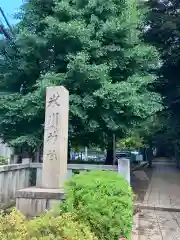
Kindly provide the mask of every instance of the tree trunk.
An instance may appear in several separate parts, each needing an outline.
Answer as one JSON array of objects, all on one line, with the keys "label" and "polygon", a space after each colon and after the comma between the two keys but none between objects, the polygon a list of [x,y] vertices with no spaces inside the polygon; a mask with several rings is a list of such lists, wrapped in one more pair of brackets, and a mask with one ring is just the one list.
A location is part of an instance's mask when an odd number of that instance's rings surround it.
[{"label": "tree trunk", "polygon": [[37,146],[34,156],[34,162],[40,162],[40,146],[41,145]]},{"label": "tree trunk", "polygon": [[143,161],[147,161],[146,152],[146,148],[144,146],[143,148],[140,148],[139,153],[140,151],[140,155],[141,153],[143,157]]},{"label": "tree trunk", "polygon": [[148,155],[147,148],[145,148],[145,150],[144,161],[148,161]]},{"label": "tree trunk", "polygon": [[178,149],[177,143],[174,143],[174,154],[176,163],[176,167],[179,168],[180,168],[180,155]]},{"label": "tree trunk", "polygon": [[153,153],[151,145],[150,146],[148,150],[148,167],[151,168],[152,166]]},{"label": "tree trunk", "polygon": [[148,144],[149,146],[146,150],[146,154],[148,163],[148,167],[151,168],[152,166],[153,153],[152,146],[152,142],[149,141]]},{"label": "tree trunk", "polygon": [[113,165],[113,137],[112,137],[110,138],[109,138],[108,142],[107,151],[106,160],[105,161],[105,165]]}]

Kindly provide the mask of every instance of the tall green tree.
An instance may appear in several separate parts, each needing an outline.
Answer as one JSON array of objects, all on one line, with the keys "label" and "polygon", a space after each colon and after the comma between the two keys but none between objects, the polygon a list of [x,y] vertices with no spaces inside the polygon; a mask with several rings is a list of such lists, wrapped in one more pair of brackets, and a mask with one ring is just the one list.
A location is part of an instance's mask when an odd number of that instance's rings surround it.
[{"label": "tall green tree", "polygon": [[[55,85],[63,85],[70,91],[70,119],[69,135],[71,143],[85,145],[92,143],[103,145],[112,142],[112,134],[114,133],[118,136],[123,136],[127,129],[157,111],[161,105],[160,95],[152,91],[152,84],[156,78],[154,72],[158,66],[159,59],[158,54],[154,47],[143,42],[142,33],[144,26],[144,16],[140,11],[135,0],[118,1],[114,0],[100,0],[96,1],[90,0],[85,1],[79,0],[30,0],[23,5],[19,15],[20,19],[16,37],[12,43],[2,40],[0,44],[1,59],[0,64],[0,80],[3,91],[9,91],[0,97],[0,132],[5,140],[16,146],[36,146],[42,143],[44,112],[45,87]],[[113,157],[109,157],[110,162]]]},{"label": "tall green tree", "polygon": [[152,44],[158,49],[163,63],[161,67],[158,72],[159,77],[155,83],[156,90],[160,93],[162,97],[167,121],[165,123],[166,126],[164,131],[159,136],[159,140],[168,142],[169,145],[175,144],[179,145],[180,141],[180,116],[179,112],[180,104],[180,83],[179,79],[180,67],[180,27],[180,2],[176,0],[168,1],[149,0],[147,4],[150,10],[148,15],[147,22],[148,29],[145,35],[145,40],[150,44]]}]

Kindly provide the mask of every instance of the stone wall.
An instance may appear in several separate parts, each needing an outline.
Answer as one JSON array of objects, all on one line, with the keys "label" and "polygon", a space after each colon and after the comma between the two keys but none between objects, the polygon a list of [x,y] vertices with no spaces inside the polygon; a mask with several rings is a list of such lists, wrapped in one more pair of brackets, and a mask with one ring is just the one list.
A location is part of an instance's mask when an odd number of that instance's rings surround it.
[{"label": "stone wall", "polygon": [[[71,177],[73,174],[78,173],[82,171],[99,170],[103,170],[118,171],[118,167],[116,166],[109,165],[89,164],[68,164],[68,174],[67,178]],[[36,169],[36,185],[37,187],[41,187],[42,171],[42,163],[31,163],[30,166],[31,169]]]},{"label": "stone wall", "polygon": [[23,188],[29,187],[30,173],[30,171],[29,164],[11,164],[13,165],[8,165],[0,166],[0,208],[2,209],[7,207],[14,203],[15,199],[15,195],[17,191]]},{"label": "stone wall", "polygon": [[[0,209],[5,208],[9,206],[14,203],[15,199],[16,193],[18,190],[27,188],[33,185],[36,185],[37,187],[41,187],[42,171],[42,164],[40,163],[33,163],[27,164],[29,163],[24,163],[22,164],[15,164],[0,166]],[[73,174],[78,173],[82,171],[97,170],[105,170],[118,171],[117,166],[98,165],[86,164],[68,164],[68,174],[67,178],[71,177]],[[36,178],[32,180],[32,178]],[[34,184],[31,183],[34,182]]]}]

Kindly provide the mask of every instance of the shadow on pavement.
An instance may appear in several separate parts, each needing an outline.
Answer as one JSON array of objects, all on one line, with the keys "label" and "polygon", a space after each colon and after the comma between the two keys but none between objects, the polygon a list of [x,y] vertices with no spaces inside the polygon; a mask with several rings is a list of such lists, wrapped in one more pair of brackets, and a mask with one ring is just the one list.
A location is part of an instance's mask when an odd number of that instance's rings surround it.
[{"label": "shadow on pavement", "polygon": [[131,185],[133,190],[137,197],[137,201],[144,201],[144,198],[147,191],[152,177],[153,169],[154,167],[150,168],[144,168],[143,170],[135,171],[131,174]]}]

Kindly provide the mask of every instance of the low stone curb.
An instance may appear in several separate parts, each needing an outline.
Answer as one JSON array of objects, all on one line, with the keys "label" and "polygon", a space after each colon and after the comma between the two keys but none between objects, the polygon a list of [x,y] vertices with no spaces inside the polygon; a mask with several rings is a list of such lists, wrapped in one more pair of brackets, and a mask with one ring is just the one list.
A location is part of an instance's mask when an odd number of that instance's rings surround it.
[{"label": "low stone curb", "polygon": [[134,207],[139,209],[142,210],[140,209],[153,210],[160,211],[175,212],[180,212],[180,206],[168,206],[158,205],[154,205],[142,203],[136,203],[135,202]]},{"label": "low stone curb", "polygon": [[16,200],[17,198],[24,199],[38,199],[55,200],[64,200],[65,198],[64,194],[64,190],[62,189],[51,189],[43,188],[33,187],[29,187],[29,188],[18,190],[16,193]]},{"label": "low stone curb", "polygon": [[139,224],[139,213],[136,213],[133,217],[133,222],[132,235],[131,240],[139,240],[139,230],[138,232]]}]

